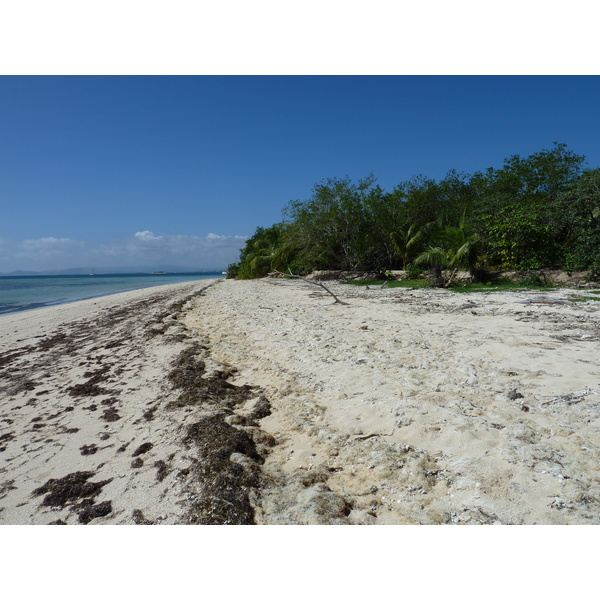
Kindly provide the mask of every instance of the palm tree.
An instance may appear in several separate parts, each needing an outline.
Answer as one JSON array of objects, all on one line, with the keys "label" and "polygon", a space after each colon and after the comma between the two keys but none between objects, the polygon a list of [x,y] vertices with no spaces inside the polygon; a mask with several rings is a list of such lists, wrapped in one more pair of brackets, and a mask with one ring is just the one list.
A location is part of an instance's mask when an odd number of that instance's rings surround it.
[{"label": "palm tree", "polygon": [[238,274],[239,279],[250,279],[264,276],[274,268],[280,268],[282,263],[286,257],[284,255],[286,248],[282,247],[281,240],[283,228],[283,224],[276,224],[268,228],[259,227],[252,238],[247,241],[246,245],[242,251]]},{"label": "palm tree", "polygon": [[466,223],[464,212],[457,227],[446,227],[446,238],[453,255],[450,266],[462,267],[468,269],[472,276],[475,272],[475,268],[479,255],[480,250],[479,237]]},{"label": "palm tree", "polygon": [[470,229],[463,214],[457,227],[447,226],[442,226],[442,217],[440,217],[433,227],[429,247],[415,258],[415,263],[427,265],[431,268],[438,284],[448,288],[452,280],[452,275],[448,281],[443,278],[443,270],[447,268],[467,268],[472,276],[475,272],[475,268],[479,253],[479,236]]},{"label": "palm tree", "polygon": [[412,224],[407,228],[402,229],[397,232],[391,232],[390,237],[397,255],[401,258],[403,265],[403,269],[405,269],[414,255],[418,247],[418,244],[422,237],[422,230],[418,229],[415,224]]}]

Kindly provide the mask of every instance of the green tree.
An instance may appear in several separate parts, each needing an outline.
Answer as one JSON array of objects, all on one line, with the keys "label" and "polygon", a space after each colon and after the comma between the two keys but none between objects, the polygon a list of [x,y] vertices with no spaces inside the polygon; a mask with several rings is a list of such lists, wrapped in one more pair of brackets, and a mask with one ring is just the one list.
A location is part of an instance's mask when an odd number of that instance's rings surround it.
[{"label": "green tree", "polygon": [[295,201],[290,202],[284,211],[287,225],[290,245],[298,249],[296,264],[305,272],[316,269],[354,269],[365,268],[372,259],[372,249],[374,218],[372,208],[383,194],[382,189],[375,185],[375,179],[372,175],[355,183],[347,179],[329,179],[315,186],[311,198],[305,202]]},{"label": "green tree", "polygon": [[489,168],[485,173],[478,172],[470,179],[470,186],[473,197],[473,211],[469,220],[480,237],[489,266],[523,269],[560,266],[564,260],[564,248],[570,234],[564,218],[566,214],[556,210],[564,190],[579,178],[585,158],[568,150],[565,144],[555,143],[552,149],[540,151],[525,158],[515,155],[505,160],[502,169]]},{"label": "green tree", "polygon": [[564,191],[556,207],[557,217],[561,219],[566,229],[565,257],[565,268],[570,271],[577,270],[589,270],[591,279],[600,280],[600,169],[594,169],[585,172]]},{"label": "green tree", "polygon": [[486,242],[489,255],[493,256],[494,264],[503,269],[538,269],[544,267],[557,267],[562,263],[563,253],[563,246],[555,240],[555,230],[548,221],[547,215],[540,207],[515,204],[503,207],[496,212],[484,216],[483,220],[486,225]]},{"label": "green tree", "polygon": [[600,182],[599,170],[582,172],[583,158],[561,144],[555,143],[552,148],[524,157],[514,155],[505,160],[501,169],[491,168],[470,176],[452,170],[440,181],[420,175],[397,185],[390,194],[379,188],[373,175],[354,182],[349,179],[327,179],[315,185],[308,200],[290,202],[284,210],[283,222],[268,228],[259,228],[241,252],[239,263],[230,266],[228,273],[244,278],[262,276],[270,270],[289,270],[302,275],[316,269],[333,269],[382,271],[410,265],[411,261],[429,265],[438,275],[446,268],[468,268],[473,272],[477,266],[529,269],[544,267],[556,267],[600,269],[600,258],[596,258],[600,246],[598,189]]},{"label": "green tree", "polygon": [[551,150],[542,150],[525,158],[518,155],[514,155],[504,161],[502,169],[488,169],[484,177],[480,172],[474,180],[484,184],[484,190],[480,189],[479,197],[493,197],[497,194],[502,194],[505,198],[538,204],[546,205],[557,200],[567,185],[576,180],[581,174],[585,157],[568,150],[566,144],[560,144],[555,142]]},{"label": "green tree", "polygon": [[470,214],[475,197],[468,175],[450,170],[442,180],[438,181],[419,175],[395,187],[392,193],[404,202],[403,215],[406,223],[412,224],[418,229],[423,228],[426,224],[437,221],[439,215],[443,215],[444,225],[458,222],[463,214]]},{"label": "green tree", "polygon": [[414,224],[416,228],[420,229],[428,223],[436,220],[438,216],[443,212],[443,203],[439,187],[436,181],[423,175],[419,175],[397,185],[392,192],[393,197],[403,202],[404,208],[404,224]]}]

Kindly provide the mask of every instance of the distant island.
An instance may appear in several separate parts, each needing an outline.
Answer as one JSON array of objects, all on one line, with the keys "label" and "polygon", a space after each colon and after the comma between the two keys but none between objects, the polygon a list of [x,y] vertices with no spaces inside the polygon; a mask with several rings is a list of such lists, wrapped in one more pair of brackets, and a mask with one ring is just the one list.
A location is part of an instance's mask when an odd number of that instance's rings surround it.
[{"label": "distant island", "polygon": [[0,276],[46,276],[93,275],[113,275],[136,274],[184,274],[189,273],[210,274],[214,273],[222,274],[224,268],[220,267],[211,269],[202,269],[187,267],[167,265],[160,265],[158,266],[138,266],[101,268],[91,267],[60,269],[55,270],[35,271],[16,270],[11,272],[6,272],[0,273]]}]

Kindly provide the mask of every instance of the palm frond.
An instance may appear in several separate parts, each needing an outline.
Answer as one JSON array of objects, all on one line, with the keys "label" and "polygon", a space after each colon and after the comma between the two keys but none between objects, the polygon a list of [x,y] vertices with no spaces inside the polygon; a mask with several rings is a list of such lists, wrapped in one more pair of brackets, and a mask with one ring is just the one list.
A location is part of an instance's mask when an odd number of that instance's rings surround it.
[{"label": "palm frond", "polygon": [[449,265],[451,258],[449,255],[448,251],[440,247],[431,247],[417,256],[414,262],[418,264],[440,267],[450,266]]}]

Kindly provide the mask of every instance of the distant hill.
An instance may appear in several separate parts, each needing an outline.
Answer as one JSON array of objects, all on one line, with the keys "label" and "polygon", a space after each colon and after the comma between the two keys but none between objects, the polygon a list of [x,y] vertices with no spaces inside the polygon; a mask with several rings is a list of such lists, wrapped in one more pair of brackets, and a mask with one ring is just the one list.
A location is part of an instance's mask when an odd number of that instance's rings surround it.
[{"label": "distant hill", "polygon": [[16,270],[16,271],[0,273],[0,276],[32,276],[65,275],[81,275],[96,274],[100,275],[109,274],[154,273],[158,272],[171,273],[220,273],[225,269],[221,268],[210,269],[186,267],[170,265],[158,265],[154,266],[139,266],[104,268],[96,268],[92,267],[86,268],[74,268],[57,270],[35,271]]}]

